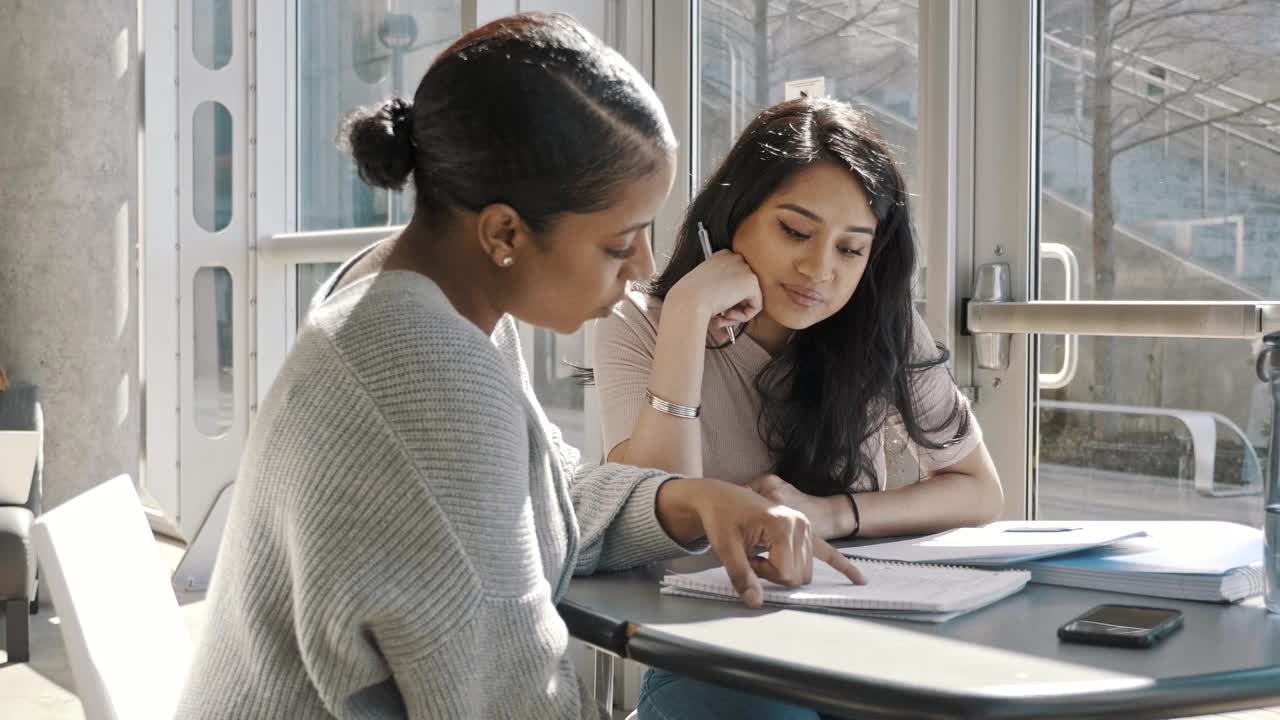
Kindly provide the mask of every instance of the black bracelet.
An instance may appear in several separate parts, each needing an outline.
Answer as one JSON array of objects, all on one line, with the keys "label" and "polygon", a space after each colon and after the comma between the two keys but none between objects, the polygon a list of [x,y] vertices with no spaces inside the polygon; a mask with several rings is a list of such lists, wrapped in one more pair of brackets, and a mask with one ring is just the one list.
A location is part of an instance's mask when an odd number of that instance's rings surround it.
[{"label": "black bracelet", "polygon": [[859,507],[856,501],[855,493],[851,492],[846,493],[846,494],[852,506],[855,520],[855,527],[852,533],[847,537],[856,537],[860,530],[860,514]]}]

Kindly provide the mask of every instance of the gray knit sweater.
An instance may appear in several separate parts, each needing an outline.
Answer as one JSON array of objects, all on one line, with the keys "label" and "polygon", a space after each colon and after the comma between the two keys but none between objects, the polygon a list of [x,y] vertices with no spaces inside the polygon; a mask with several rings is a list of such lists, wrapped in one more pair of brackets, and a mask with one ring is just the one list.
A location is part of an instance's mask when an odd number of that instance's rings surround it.
[{"label": "gray knit sweater", "polygon": [[664,533],[655,515],[656,491],[670,474],[618,465],[576,468],[579,453],[563,443],[532,394],[513,321],[505,317],[491,339],[456,312],[438,286],[420,274],[398,270],[363,279],[340,290],[312,312],[256,418],[242,461],[208,602],[208,618],[177,713],[177,718],[595,718],[598,713],[566,656],[567,630],[555,609],[573,574],[628,567],[688,552]]}]

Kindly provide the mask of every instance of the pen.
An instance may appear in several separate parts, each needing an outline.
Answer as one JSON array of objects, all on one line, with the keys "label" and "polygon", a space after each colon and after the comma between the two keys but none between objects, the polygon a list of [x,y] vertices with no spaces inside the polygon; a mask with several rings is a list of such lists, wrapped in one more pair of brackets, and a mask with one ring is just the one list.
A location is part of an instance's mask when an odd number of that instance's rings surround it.
[{"label": "pen", "polygon": [[[700,220],[697,224],[698,237],[705,260],[710,258],[712,254],[708,233]],[[731,326],[726,328],[731,344],[736,344],[735,333]],[[723,312],[717,314],[723,318]]]},{"label": "pen", "polygon": [[1008,528],[1002,532],[1023,532],[1028,533],[1051,532],[1066,532],[1076,530],[1080,528],[1066,527],[1022,527],[1018,528]]}]

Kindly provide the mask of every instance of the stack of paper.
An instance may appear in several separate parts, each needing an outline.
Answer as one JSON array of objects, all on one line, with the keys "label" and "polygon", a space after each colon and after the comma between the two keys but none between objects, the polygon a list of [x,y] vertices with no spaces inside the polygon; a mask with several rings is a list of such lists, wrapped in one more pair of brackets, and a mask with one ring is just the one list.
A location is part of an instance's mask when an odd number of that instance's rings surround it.
[{"label": "stack of paper", "polygon": [[999,522],[976,528],[962,528],[910,540],[844,548],[842,552],[851,557],[893,561],[993,566],[1007,566],[1040,558],[1069,553],[1105,545],[1145,534],[1138,523],[1028,522]]},{"label": "stack of paper", "polygon": [[[1022,566],[1031,571],[1034,582],[1164,597],[1214,602],[1232,602],[1264,592],[1263,539],[1261,530],[1233,523],[1201,521],[1171,522],[1137,522],[1146,532],[1146,536],[1078,553],[1030,562]],[[1134,528],[1135,523],[1093,522],[1090,527],[1120,526]]]},{"label": "stack of paper", "polygon": [[[815,562],[812,583],[793,589],[762,580],[766,604],[888,618],[940,623],[1018,592],[1029,581],[1030,573],[1018,570],[996,571],[957,567],[861,561],[856,563],[868,581],[866,585],[856,585],[825,563]],[[717,567],[703,572],[667,575],[662,581],[664,594],[739,601],[739,597],[723,567]]]}]

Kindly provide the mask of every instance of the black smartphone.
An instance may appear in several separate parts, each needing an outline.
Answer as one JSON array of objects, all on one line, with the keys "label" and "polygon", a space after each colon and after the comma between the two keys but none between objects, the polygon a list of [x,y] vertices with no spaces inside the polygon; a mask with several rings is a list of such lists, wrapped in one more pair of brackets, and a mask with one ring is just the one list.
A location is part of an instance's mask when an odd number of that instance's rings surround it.
[{"label": "black smartphone", "polygon": [[1174,609],[1140,606],[1104,604],[1093,608],[1058,628],[1058,637],[1065,641],[1126,647],[1146,648],[1151,647],[1182,626],[1183,612]]}]

